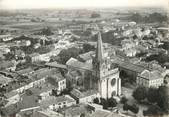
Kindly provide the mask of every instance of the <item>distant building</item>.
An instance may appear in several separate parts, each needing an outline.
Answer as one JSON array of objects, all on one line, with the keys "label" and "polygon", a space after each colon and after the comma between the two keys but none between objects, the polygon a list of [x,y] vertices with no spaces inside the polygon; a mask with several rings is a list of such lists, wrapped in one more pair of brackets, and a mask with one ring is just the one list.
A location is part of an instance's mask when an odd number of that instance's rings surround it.
[{"label": "distant building", "polygon": [[137,80],[136,81],[138,85],[141,85],[147,87],[156,87],[157,88],[163,84],[164,80],[164,78],[159,71],[156,70],[152,71],[144,70],[142,73],[137,76]]}]

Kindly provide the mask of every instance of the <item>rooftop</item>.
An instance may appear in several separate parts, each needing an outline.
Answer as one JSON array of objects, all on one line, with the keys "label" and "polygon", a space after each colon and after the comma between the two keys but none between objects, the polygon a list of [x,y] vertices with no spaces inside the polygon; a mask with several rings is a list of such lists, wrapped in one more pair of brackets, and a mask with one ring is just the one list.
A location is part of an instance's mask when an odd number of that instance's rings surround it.
[{"label": "rooftop", "polygon": [[82,54],[80,54],[79,57],[85,61],[92,59],[92,55],[96,54],[95,53],[94,51],[92,51]]},{"label": "rooftop", "polygon": [[78,98],[82,98],[90,96],[98,93],[96,90],[90,90],[83,92],[78,91],[80,90],[75,89],[74,88],[71,92],[72,95]]},{"label": "rooftop", "polygon": [[54,111],[47,109],[40,111],[36,111],[39,113],[46,116],[47,117],[63,117],[63,115]]},{"label": "rooftop", "polygon": [[74,58],[70,58],[66,63],[66,65],[71,66],[75,68],[83,69],[87,70],[91,70],[92,68],[92,64],[86,63],[81,62]]},{"label": "rooftop", "polygon": [[142,77],[149,80],[154,80],[163,78],[161,74],[158,70],[156,70],[150,71],[146,70],[144,71],[139,75]]},{"label": "rooftop", "polygon": [[7,84],[12,81],[12,79],[8,77],[6,77],[0,74],[0,85],[3,84],[1,85]]},{"label": "rooftop", "polygon": [[54,97],[56,96],[51,96],[47,99],[41,101],[40,104],[42,107],[47,107],[51,105],[56,104],[63,102],[67,102],[68,103],[76,101],[71,97],[68,95],[62,95],[64,96]]},{"label": "rooftop", "polygon": [[[91,114],[91,117],[106,117],[111,113],[106,111],[100,110],[96,110],[95,112]],[[116,117],[115,115],[114,117]]]},{"label": "rooftop", "polygon": [[58,68],[62,68],[66,69],[67,67],[65,65],[59,64],[56,62],[52,62],[44,64],[47,66]]}]

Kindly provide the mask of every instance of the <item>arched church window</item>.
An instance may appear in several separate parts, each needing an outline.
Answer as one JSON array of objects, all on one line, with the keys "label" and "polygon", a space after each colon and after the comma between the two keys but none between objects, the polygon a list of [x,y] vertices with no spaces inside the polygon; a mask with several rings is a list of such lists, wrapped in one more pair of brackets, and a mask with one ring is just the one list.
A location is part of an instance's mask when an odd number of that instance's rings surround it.
[{"label": "arched church window", "polygon": [[116,79],[114,77],[111,81],[111,85],[114,86],[116,83]]}]

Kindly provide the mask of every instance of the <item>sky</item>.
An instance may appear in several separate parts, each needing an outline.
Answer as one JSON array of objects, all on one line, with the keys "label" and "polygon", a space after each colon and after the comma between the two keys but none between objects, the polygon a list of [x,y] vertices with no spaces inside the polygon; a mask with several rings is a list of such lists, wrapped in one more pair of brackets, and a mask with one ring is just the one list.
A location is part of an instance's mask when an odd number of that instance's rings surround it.
[{"label": "sky", "polygon": [[169,8],[169,0],[0,0],[0,8],[3,9],[29,9],[49,8],[87,8],[85,7],[90,8],[95,7],[93,8],[102,7],[142,7],[147,6],[145,7],[151,6],[160,7],[164,7]]}]

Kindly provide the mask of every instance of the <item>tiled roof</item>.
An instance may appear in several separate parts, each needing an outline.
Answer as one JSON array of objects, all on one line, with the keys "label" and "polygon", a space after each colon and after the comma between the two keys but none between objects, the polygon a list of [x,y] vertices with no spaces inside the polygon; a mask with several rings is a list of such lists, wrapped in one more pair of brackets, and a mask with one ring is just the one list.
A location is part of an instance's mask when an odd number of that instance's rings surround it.
[{"label": "tiled roof", "polygon": [[145,68],[138,65],[127,62],[124,62],[119,65],[119,66],[126,69],[137,72],[138,73],[140,73],[145,70]]},{"label": "tiled roof", "polygon": [[3,84],[1,85],[6,84],[7,84],[12,81],[12,79],[8,77],[6,77],[2,75],[0,75],[0,84]]},{"label": "tiled roof", "polygon": [[90,70],[92,69],[92,64],[85,63],[81,62],[74,58],[70,58],[66,63],[67,66],[71,66],[72,67],[81,69]]},{"label": "tiled roof", "polygon": [[92,116],[90,117],[107,117],[110,113],[110,112],[98,110],[96,111],[90,115]]},{"label": "tiled roof", "polygon": [[92,59],[92,57],[90,57],[96,53],[93,51],[88,52],[83,54],[80,54],[79,57],[85,61]]},{"label": "tiled roof", "polygon": [[68,102],[66,103],[75,102],[75,100],[68,95],[66,95],[57,97],[52,96],[44,100],[43,99],[41,103],[40,101],[40,105],[43,107],[47,107],[51,105],[56,104],[63,102]]},{"label": "tiled roof", "polygon": [[140,75],[140,76],[145,78],[149,80],[152,80],[159,79],[163,78],[161,74],[158,70],[150,71],[147,70],[143,71]]},{"label": "tiled roof", "polygon": [[83,92],[78,91],[80,90],[74,89],[71,91],[71,95],[72,95],[78,98],[82,98],[90,96],[98,93],[98,92],[94,90],[90,90]]}]

